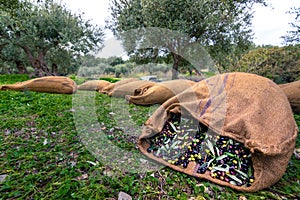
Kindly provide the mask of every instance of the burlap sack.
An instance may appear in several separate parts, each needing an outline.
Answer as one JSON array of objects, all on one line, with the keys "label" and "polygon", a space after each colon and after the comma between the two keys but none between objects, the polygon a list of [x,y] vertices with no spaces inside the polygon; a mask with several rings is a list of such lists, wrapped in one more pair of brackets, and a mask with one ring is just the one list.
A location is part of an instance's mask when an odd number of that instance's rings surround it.
[{"label": "burlap sack", "polygon": [[68,94],[72,94],[76,92],[77,88],[77,86],[75,82],[71,79],[67,77],[57,76],[47,76],[45,77],[37,78],[26,81],[13,84],[1,85],[0,90],[7,90],[24,91],[28,90],[32,91],[49,93]]},{"label": "burlap sack", "polygon": [[[218,184],[230,187],[239,191],[254,192],[270,186],[277,182],[281,178],[285,172],[286,168],[295,146],[295,142],[298,130],[287,98],[280,88],[270,80],[256,75],[243,73],[230,73],[213,77],[200,82],[191,88],[170,99],[158,108],[156,111],[147,121],[138,142],[138,146],[142,153],[151,158],[178,171],[197,177],[206,179]],[[211,177],[208,173],[202,174],[196,173],[196,167],[195,162],[190,162],[187,168],[183,168],[179,166],[172,165],[148,152],[149,142],[148,138],[160,132],[172,113],[179,114],[184,117],[190,115],[220,135],[228,137],[242,143],[251,151],[255,180],[250,187],[235,186],[229,183]]]},{"label": "burlap sack", "polygon": [[177,80],[173,80],[161,82],[157,84],[153,85],[146,85],[135,90],[134,95],[132,96],[126,96],[127,101],[134,104],[139,105],[146,105],[161,104],[172,97],[182,92],[197,83],[189,80],[179,79]]},{"label": "burlap sack", "polygon": [[280,84],[279,86],[283,91],[286,95],[291,105],[292,109],[295,114],[300,114],[300,81],[297,81],[293,82],[285,84]]},{"label": "burlap sack", "polygon": [[77,90],[78,89],[79,90],[96,91],[100,91],[104,88],[111,84],[110,82],[103,80],[89,80],[91,81],[87,81],[78,86]]},{"label": "burlap sack", "polygon": [[127,95],[134,95],[134,93],[137,88],[144,87],[152,86],[156,84],[156,83],[150,81],[142,80],[138,80],[136,81],[128,82],[128,83],[120,85],[115,86],[113,90],[107,95],[111,97],[123,98]]},{"label": "burlap sack", "polygon": [[100,93],[107,94],[111,93],[114,88],[130,82],[140,80],[136,78],[125,78],[127,79],[123,79],[115,83],[111,83],[111,84],[105,87],[101,90],[99,90]]}]

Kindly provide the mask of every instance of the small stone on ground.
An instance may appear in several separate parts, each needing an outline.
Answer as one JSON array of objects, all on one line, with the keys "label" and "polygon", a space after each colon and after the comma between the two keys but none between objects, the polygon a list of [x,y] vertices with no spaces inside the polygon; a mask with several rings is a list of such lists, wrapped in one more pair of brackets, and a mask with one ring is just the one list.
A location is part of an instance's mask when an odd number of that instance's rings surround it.
[{"label": "small stone on ground", "polygon": [[132,200],[132,197],[129,195],[123,192],[120,192],[118,198],[118,200]]},{"label": "small stone on ground", "polygon": [[6,174],[2,174],[4,175],[0,175],[0,183],[4,182],[6,178],[8,175]]}]

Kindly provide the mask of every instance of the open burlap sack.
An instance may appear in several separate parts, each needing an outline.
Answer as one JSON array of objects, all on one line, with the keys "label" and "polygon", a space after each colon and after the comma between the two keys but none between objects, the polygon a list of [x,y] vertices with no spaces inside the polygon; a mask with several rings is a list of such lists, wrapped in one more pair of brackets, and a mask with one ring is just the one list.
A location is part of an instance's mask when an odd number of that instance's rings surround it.
[{"label": "open burlap sack", "polygon": [[134,95],[130,96],[126,96],[127,101],[134,104],[139,105],[146,105],[161,104],[165,102],[165,101],[189,88],[195,84],[196,84],[196,82],[188,80],[180,79],[176,80],[173,80],[161,82],[153,85],[146,85],[135,90]]},{"label": "open burlap sack", "polygon": [[105,87],[101,90],[99,90],[100,93],[107,94],[111,93],[114,88],[130,82],[140,80],[137,78],[126,78],[114,83],[112,83],[109,85]]},{"label": "open burlap sack", "polygon": [[0,86],[0,90],[7,90],[24,91],[28,90],[32,91],[49,93],[68,94],[72,94],[76,92],[77,88],[77,86],[75,82],[71,79],[67,77],[57,76],[47,76],[45,77],[37,78],[22,82],[20,82],[13,84],[9,84]]},{"label": "open burlap sack", "polygon": [[[152,159],[157,161],[178,171],[197,177],[203,178],[218,184],[230,187],[239,191],[254,192],[270,186],[277,182],[281,178],[285,172],[286,168],[295,146],[295,142],[298,130],[287,98],[278,85],[266,78],[251,74],[243,73],[229,73],[216,76],[202,81],[192,87],[172,98],[159,107],[156,111],[147,121],[138,142],[138,146],[142,153]],[[179,114],[183,117],[190,116],[202,123],[219,135],[228,137],[244,144],[245,147],[251,151],[255,179],[250,187],[246,187],[236,186],[226,182],[211,177],[207,171],[203,174],[196,173],[197,167],[195,162],[190,162],[187,168],[173,165],[160,158],[156,157],[151,153],[146,152],[149,145],[149,138],[159,133],[172,114]]]},{"label": "open burlap sack", "polygon": [[149,87],[155,85],[156,83],[150,81],[142,80],[139,80],[130,82],[120,85],[116,85],[112,91],[108,94],[108,96],[113,97],[123,98],[127,95],[134,95],[134,93],[137,88],[144,87]]},{"label": "open burlap sack", "polygon": [[283,91],[286,95],[291,105],[293,112],[297,114],[300,114],[300,81],[297,81],[293,82],[285,84],[280,84],[279,86]]},{"label": "open burlap sack", "polygon": [[100,91],[104,88],[111,84],[110,82],[103,80],[91,80],[87,81],[78,86],[78,88],[76,89],[80,90],[95,91],[99,91],[100,89]]}]

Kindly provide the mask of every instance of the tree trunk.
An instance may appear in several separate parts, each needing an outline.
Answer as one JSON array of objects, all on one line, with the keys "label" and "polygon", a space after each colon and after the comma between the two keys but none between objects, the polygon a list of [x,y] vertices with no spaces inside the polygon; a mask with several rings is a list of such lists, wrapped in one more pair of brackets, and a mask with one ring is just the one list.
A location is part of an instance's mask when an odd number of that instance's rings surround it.
[{"label": "tree trunk", "polygon": [[116,73],[115,76],[116,78],[120,78],[121,73]]},{"label": "tree trunk", "polygon": [[153,63],[157,63],[159,55],[159,51],[156,47],[153,51],[153,54],[154,56],[152,60]]},{"label": "tree trunk", "polygon": [[182,59],[183,58],[179,55],[172,52],[171,55],[172,53],[173,61],[172,76],[172,80],[177,79],[178,79],[179,71],[179,64]]},{"label": "tree trunk", "polygon": [[18,60],[16,62],[16,66],[18,70],[19,74],[27,74],[28,72],[22,61]]},{"label": "tree trunk", "polygon": [[52,74],[57,74],[58,72],[58,68],[57,64],[53,63],[51,69]]},{"label": "tree trunk", "polygon": [[193,75],[193,68],[194,70],[193,66],[188,66],[186,67],[190,77]]},{"label": "tree trunk", "polygon": [[50,71],[45,61],[45,57],[47,50],[48,49],[44,49],[39,52],[39,54],[37,58],[33,56],[33,55],[30,50],[27,46],[22,46],[22,47],[27,55],[32,66],[35,70],[34,75],[41,77],[42,76],[46,76],[53,75]]},{"label": "tree trunk", "polygon": [[43,76],[47,76],[52,75],[52,74],[46,64],[44,60],[42,58],[41,60],[38,58],[32,58],[34,59],[30,59],[30,63],[31,63],[35,70],[35,75],[39,76],[39,77]]}]

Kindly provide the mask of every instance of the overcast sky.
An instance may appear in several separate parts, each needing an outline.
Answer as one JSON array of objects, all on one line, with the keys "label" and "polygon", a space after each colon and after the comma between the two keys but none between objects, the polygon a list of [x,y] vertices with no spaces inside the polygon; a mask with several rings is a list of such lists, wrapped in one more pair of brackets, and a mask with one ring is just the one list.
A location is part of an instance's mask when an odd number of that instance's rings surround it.
[{"label": "overcast sky", "polygon": [[[255,11],[253,21],[253,29],[255,34],[254,38],[254,42],[258,45],[269,45],[267,44],[276,45],[282,45],[283,40],[280,37],[284,35],[289,30],[291,30],[289,23],[294,21],[294,16],[286,13],[292,7],[300,7],[300,0],[268,0],[269,3],[271,3],[272,7],[255,6],[254,11]],[[74,12],[84,13],[84,15],[87,19],[91,19],[93,23],[105,26],[105,19],[109,18],[109,13],[108,9],[110,0],[83,0],[79,1],[69,0],[59,0],[66,4],[68,8]],[[106,36],[107,40],[111,39],[112,35],[109,31],[106,31],[107,35]]]}]

